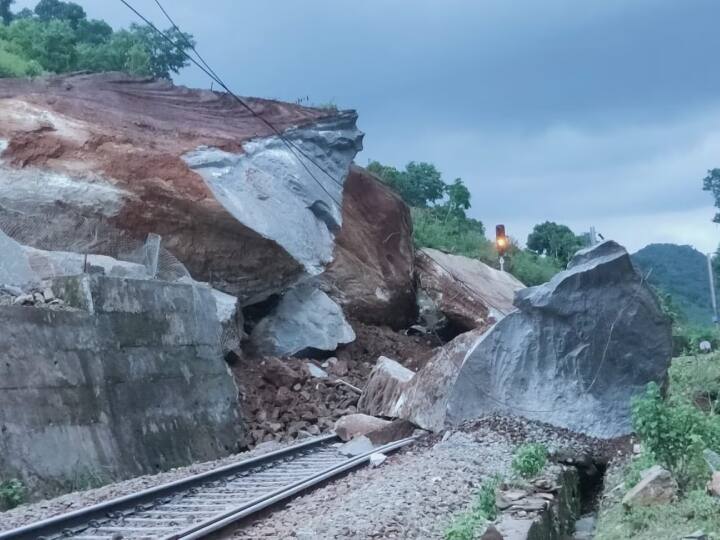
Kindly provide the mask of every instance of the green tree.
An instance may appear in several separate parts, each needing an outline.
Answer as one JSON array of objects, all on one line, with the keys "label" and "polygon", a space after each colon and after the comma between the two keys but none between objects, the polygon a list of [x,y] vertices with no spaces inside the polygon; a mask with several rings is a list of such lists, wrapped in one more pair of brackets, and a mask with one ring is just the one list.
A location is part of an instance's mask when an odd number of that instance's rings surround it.
[{"label": "green tree", "polygon": [[469,209],[471,205],[470,200],[470,192],[459,177],[452,184],[445,186],[445,192],[447,196],[447,201],[444,206],[447,208],[447,216],[453,215],[459,217],[465,218],[465,211]]},{"label": "green tree", "polygon": [[46,22],[55,19],[68,22],[73,29],[77,28],[80,22],[86,18],[86,14],[83,8],[74,2],[66,2],[58,0],[40,0],[34,10],[35,14],[41,21]]},{"label": "green tree", "polygon": [[[709,170],[707,175],[703,180],[703,190],[711,192],[714,198],[716,207],[720,210],[720,169],[716,168]],[[713,221],[720,224],[720,211],[714,217]]]},{"label": "green tree", "polygon": [[67,21],[54,20],[44,23],[36,19],[23,19],[14,21],[7,27],[6,36],[13,47],[12,51],[29,60],[34,60],[46,70],[57,73],[71,71],[76,69],[77,52],[75,34]]},{"label": "green tree", "polygon": [[13,15],[10,9],[15,0],[0,0],[0,19],[4,25],[9,25],[13,18]]},{"label": "green tree", "polygon": [[84,43],[92,45],[99,45],[108,41],[113,34],[113,29],[109,24],[101,20],[91,20],[83,19],[78,23],[76,30],[76,38],[79,43]]},{"label": "green tree", "polygon": [[563,266],[566,265],[574,253],[583,246],[582,239],[575,235],[569,227],[549,221],[535,226],[532,233],[528,236],[527,243],[527,248],[531,251],[539,255],[544,255],[552,257],[558,260]]},{"label": "green tree", "polygon": [[190,64],[186,56],[187,45],[195,46],[195,40],[191,34],[180,32],[174,28],[164,30],[165,34],[177,47],[148,27],[131,24],[130,31],[140,46],[144,47],[149,56],[149,74],[155,77],[170,78],[170,73],[178,73],[180,69]]},{"label": "green tree", "polygon": [[422,162],[418,163],[413,161],[407,164],[404,171],[400,171],[393,167],[385,166],[374,160],[367,166],[368,170],[378,176],[403,198],[410,207],[426,208],[443,198],[446,192],[446,185],[443,181],[440,173],[433,164]]}]

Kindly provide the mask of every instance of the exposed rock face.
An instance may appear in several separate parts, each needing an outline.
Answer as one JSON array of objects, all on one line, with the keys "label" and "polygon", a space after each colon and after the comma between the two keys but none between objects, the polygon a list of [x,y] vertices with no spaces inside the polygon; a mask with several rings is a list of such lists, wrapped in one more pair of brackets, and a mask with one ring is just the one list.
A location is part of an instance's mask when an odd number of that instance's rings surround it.
[{"label": "exposed rock face", "polygon": [[251,335],[251,341],[256,351],[260,354],[282,356],[291,356],[306,350],[333,351],[340,345],[352,342],[356,338],[352,328],[345,319],[341,308],[324,293],[310,284],[301,284],[289,290],[283,297],[273,313],[261,320],[254,329]]},{"label": "exposed rock face", "polygon": [[641,480],[629,491],[625,495],[622,502],[625,507],[636,507],[649,506],[659,504],[666,504],[674,500],[678,491],[678,486],[670,472],[657,465],[645,471],[642,474]]},{"label": "exposed rock face", "polygon": [[448,402],[448,419],[454,423],[494,412],[524,416],[597,437],[619,436],[630,432],[630,400],[650,381],[664,382],[671,356],[671,337],[670,322],[662,312],[656,297],[633,266],[626,251],[615,242],[607,241],[592,248],[578,252],[565,271],[558,274],[549,283],[519,291],[514,302],[519,311],[511,313],[480,338],[468,355],[451,390]]},{"label": "exposed rock face", "polygon": [[398,415],[397,404],[404,387],[413,377],[415,373],[394,360],[381,356],[375,364],[358,403],[358,409],[363,412],[375,416],[384,416],[396,418]]},{"label": "exposed rock face", "polygon": [[152,281],[91,276],[58,279],[52,289],[76,309],[54,310],[21,306],[0,306],[0,326],[3,330],[0,346],[0,423],[3,427],[0,443],[0,477],[21,479],[37,494],[70,489],[81,475],[106,473],[118,479],[225,456],[241,446],[247,433],[238,412],[237,388],[219,349],[220,328],[209,287]]},{"label": "exposed rock face", "polygon": [[447,254],[434,249],[425,248],[417,251],[415,263],[417,270],[421,316],[425,325],[431,328],[441,325],[443,317],[460,331],[486,327],[514,310],[512,302],[515,292],[524,288],[523,284],[511,275],[492,268],[477,260],[462,256]]},{"label": "exposed rock face", "polygon": [[323,289],[339,302],[349,316],[366,323],[387,325],[396,329],[407,327],[415,320],[414,257],[412,239],[412,225],[409,210],[400,197],[373,175],[362,168],[353,166],[346,181],[343,202],[343,225],[336,239],[335,257],[323,276]]},{"label": "exposed rock face", "polygon": [[[341,222],[342,187],[351,162],[361,145],[362,134],[355,128],[356,113],[319,110],[265,100],[247,99],[252,109],[276,126],[293,146],[292,150],[265,124],[225,94],[176,87],[165,81],[153,81],[111,73],[95,75],[74,75],[32,80],[0,80],[0,89],[0,217],[0,227],[19,242],[40,249],[115,255],[134,241],[140,245],[149,233],[161,234],[165,248],[187,266],[192,276],[238,297],[241,305],[251,304],[321,270],[332,258],[334,234]],[[316,160],[329,176],[301,156],[300,151]]]}]

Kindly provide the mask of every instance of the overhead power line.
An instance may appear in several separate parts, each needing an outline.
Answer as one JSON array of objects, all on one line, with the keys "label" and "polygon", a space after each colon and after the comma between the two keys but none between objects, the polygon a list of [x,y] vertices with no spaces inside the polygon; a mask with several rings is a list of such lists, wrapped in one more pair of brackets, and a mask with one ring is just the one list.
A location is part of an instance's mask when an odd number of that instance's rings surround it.
[{"label": "overhead power line", "polygon": [[287,147],[307,173],[334,203],[341,209],[342,205],[327,189],[323,184],[312,172],[307,165],[300,157],[301,155],[310,162],[339,186],[343,186],[342,182],[337,179],[320,164],[295,144],[287,139],[278,128],[256,111],[247,103],[232,91],[201,56],[193,45],[185,36],[158,0],[155,1],[179,35],[181,40],[195,53],[200,61],[191,56],[187,51],[161,30],[126,0],[119,0],[149,27],[174,47],[188,60],[219,85],[254,117],[258,119],[274,133]]}]

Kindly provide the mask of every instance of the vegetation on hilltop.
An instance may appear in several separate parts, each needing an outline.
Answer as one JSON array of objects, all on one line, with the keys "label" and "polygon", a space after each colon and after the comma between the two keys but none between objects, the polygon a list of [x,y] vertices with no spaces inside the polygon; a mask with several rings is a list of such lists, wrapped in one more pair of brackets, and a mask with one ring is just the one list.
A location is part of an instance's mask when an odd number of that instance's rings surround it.
[{"label": "vegetation on hilltop", "polygon": [[[433,248],[447,252],[478,259],[493,267],[498,267],[498,256],[494,243],[485,237],[485,227],[481,221],[468,217],[467,212],[471,207],[470,193],[461,178],[457,178],[451,183],[446,183],[438,170],[433,164],[421,162],[411,162],[402,170],[373,161],[366,167],[397,192],[411,208],[414,230],[414,239],[417,246]],[[526,285],[535,285],[545,282],[562,269],[569,258],[568,254],[578,243],[578,238],[565,226],[546,222],[536,227],[530,237],[534,238],[532,249],[522,249],[512,241],[506,256],[506,269]]]},{"label": "vegetation on hilltop", "polygon": [[147,26],[132,24],[129,28],[116,31],[105,21],[87,18],[85,11],[78,4],[56,0],[40,0],[33,10],[25,9],[17,13],[10,11],[14,0],[0,0],[0,77],[14,77],[35,76],[45,73],[122,71],[136,75],[169,78],[171,73],[176,73],[188,63],[184,52],[194,41],[192,36],[172,28],[165,31],[170,38],[182,46],[174,46]]},{"label": "vegetation on hilltop", "polygon": [[633,261],[643,273],[648,274],[648,282],[665,293],[669,294],[682,322],[697,326],[706,326],[712,323],[712,313],[706,256],[689,245],[682,246],[673,244],[651,244],[632,255]]}]

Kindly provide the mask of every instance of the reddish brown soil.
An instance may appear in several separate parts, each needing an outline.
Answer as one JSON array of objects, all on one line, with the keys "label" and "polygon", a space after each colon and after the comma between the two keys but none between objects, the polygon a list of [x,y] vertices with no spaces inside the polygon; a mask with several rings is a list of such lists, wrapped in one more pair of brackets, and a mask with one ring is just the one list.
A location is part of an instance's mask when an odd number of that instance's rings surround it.
[{"label": "reddish brown soil", "polygon": [[312,362],[319,366],[327,361],[293,358],[242,358],[232,367],[240,390],[241,400],[250,434],[249,446],[272,440],[287,441],[331,431],[336,420],[344,415],[357,412],[357,402],[360,394],[337,380],[342,380],[362,390],[378,357],[384,355],[395,359],[412,369],[417,369],[429,356],[432,349],[437,344],[425,337],[407,336],[385,327],[375,327],[352,321],[357,336],[357,340],[337,353],[337,363],[323,367],[331,376],[327,379],[311,378],[305,364]]}]

